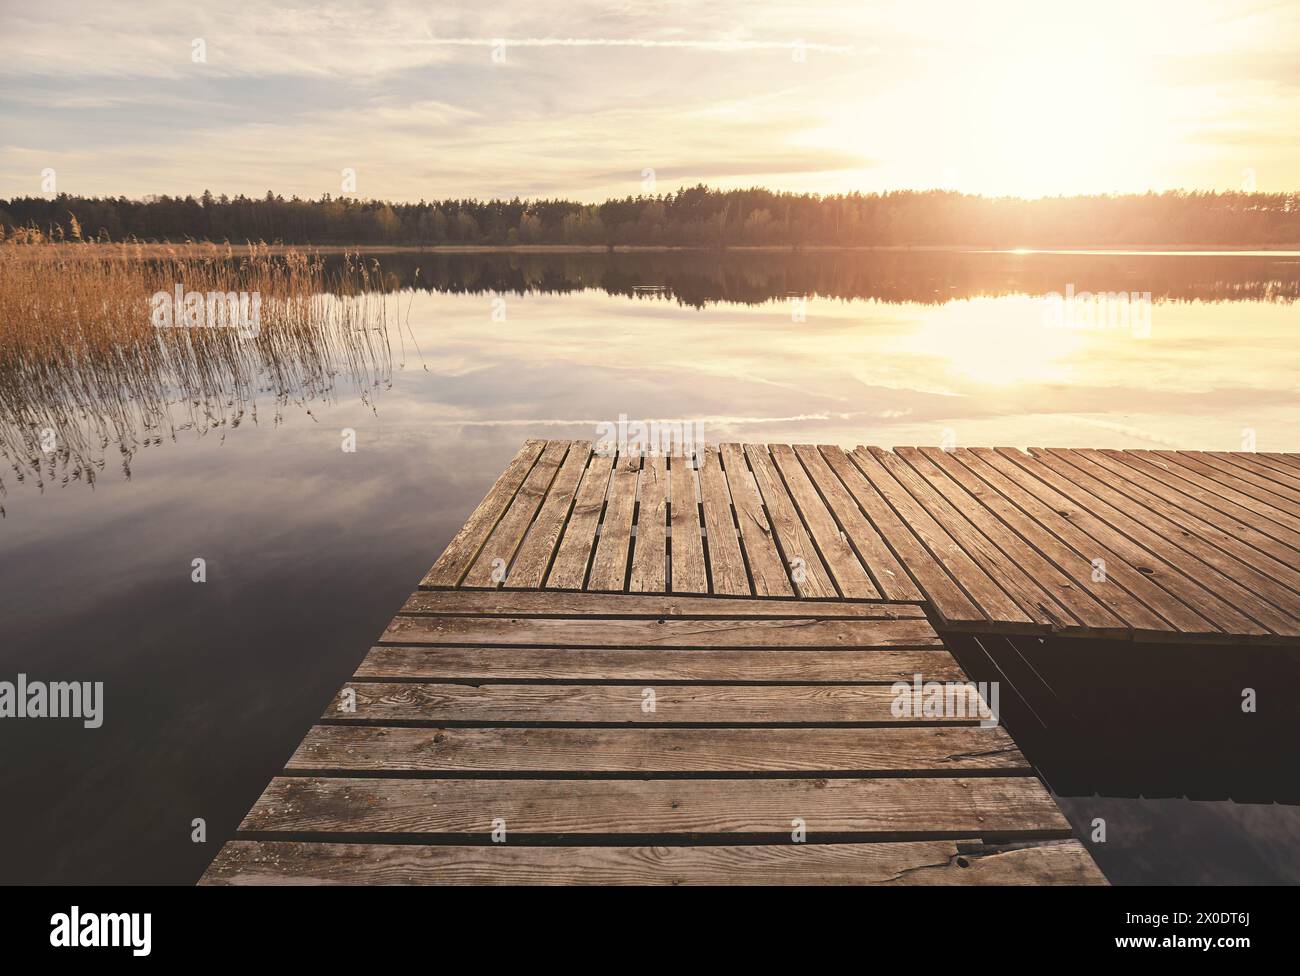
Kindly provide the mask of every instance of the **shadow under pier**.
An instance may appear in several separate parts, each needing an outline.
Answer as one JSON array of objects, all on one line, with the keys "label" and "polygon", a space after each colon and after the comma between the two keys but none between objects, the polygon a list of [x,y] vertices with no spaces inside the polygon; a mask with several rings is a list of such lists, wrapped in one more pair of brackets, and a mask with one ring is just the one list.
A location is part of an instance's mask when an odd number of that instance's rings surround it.
[{"label": "shadow under pier", "polygon": [[976,681],[1000,681],[1001,719],[1028,759],[1057,794],[1232,800],[1247,803],[1300,803],[1300,772],[1295,749],[1300,740],[1300,711],[1295,696],[1300,684],[1300,650],[1282,646],[1151,643],[1066,637],[1033,638],[946,633],[943,637],[963,667]]}]

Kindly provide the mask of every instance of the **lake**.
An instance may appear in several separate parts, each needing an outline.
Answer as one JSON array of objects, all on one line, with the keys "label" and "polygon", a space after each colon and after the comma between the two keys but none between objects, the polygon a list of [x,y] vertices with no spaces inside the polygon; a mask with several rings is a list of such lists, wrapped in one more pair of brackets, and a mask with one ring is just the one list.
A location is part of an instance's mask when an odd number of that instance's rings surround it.
[{"label": "lake", "polygon": [[[193,882],[526,437],[596,438],[596,425],[621,416],[699,421],[707,439],[894,446],[924,444],[1300,451],[1300,253],[667,252],[375,254],[387,312],[384,339],[287,349],[238,378],[204,373],[170,385],[168,405],[100,388],[96,409],[141,423],[125,447],[103,416],[64,414],[59,434],[79,445],[72,463],[20,457],[17,424],[58,391],[0,374],[0,444],[8,445],[0,526],[0,676],[104,682],[104,725],[32,720],[0,723],[0,756],[8,800],[0,810],[0,882]],[[1277,803],[1071,796],[1060,802],[1085,841],[1095,816],[1108,821],[1107,843],[1088,845],[1112,882],[1300,882],[1300,812]],[[206,560],[206,583],[190,581],[195,558]],[[206,842],[190,839],[196,817],[206,822]],[[350,430],[357,450],[340,449]]]}]

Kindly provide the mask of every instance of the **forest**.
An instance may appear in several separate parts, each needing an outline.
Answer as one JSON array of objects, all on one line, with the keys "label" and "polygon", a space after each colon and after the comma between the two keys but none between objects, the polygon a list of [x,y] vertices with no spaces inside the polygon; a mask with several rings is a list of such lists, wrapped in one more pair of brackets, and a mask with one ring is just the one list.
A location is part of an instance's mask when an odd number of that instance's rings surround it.
[{"label": "forest", "polygon": [[987,197],[940,190],[824,195],[777,192],[765,189],[721,190],[699,185],[671,193],[620,198],[593,205],[561,199],[450,199],[404,203],[325,196],[316,201],[267,193],[263,198],[213,196],[87,197],[65,195],[0,199],[0,228],[10,240],[273,243],[371,245],[535,245],[732,247],[905,246],[1026,247],[1148,245],[1213,245],[1262,246],[1300,243],[1300,193],[1174,192],[1028,199]]}]

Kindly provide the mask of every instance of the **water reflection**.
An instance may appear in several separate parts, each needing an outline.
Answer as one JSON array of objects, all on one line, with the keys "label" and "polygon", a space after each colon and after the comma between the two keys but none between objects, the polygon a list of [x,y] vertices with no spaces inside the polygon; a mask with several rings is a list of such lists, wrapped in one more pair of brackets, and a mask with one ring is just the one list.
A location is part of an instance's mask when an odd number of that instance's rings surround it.
[{"label": "water reflection", "polygon": [[[110,455],[117,454],[126,479],[137,451],[187,433],[221,438],[245,422],[259,423],[258,402],[271,411],[270,425],[279,425],[284,407],[331,400],[341,375],[364,403],[391,380],[391,354],[387,334],[388,302],[371,279],[372,268],[353,255],[326,264],[298,253],[273,259],[259,251],[237,259],[226,249],[208,247],[167,257],[133,260],[94,257],[92,248],[6,248],[0,256],[0,455],[10,463],[16,483],[94,483]],[[253,308],[257,326],[174,328],[168,300],[165,328],[151,311],[149,296],[170,297],[173,291],[194,296],[240,295]],[[215,297],[194,306],[198,320],[225,308]]]},{"label": "water reflection", "polygon": [[[618,417],[703,419],[706,439],[934,445],[951,428],[960,444],[1236,447],[1243,426],[1258,430],[1260,450],[1298,450],[1297,258],[1285,256],[1088,256],[926,253],[668,253],[387,255],[325,258],[313,301],[383,301],[379,333],[322,324],[239,345],[162,349],[146,318],[139,361],[92,337],[69,349],[12,334],[19,307],[0,307],[0,437],[21,469],[31,459],[30,429],[53,424],[84,456],[110,459],[94,490],[39,491],[29,468],[22,489],[7,478],[9,516],[0,527],[0,675],[105,681],[108,717],[102,730],[0,723],[9,792],[42,801],[0,806],[0,881],[194,881],[422,575],[526,437],[594,437],[596,423]],[[1084,838],[1098,815],[1110,824],[1109,842],[1094,849],[1116,881],[1300,880],[1300,807],[1113,796],[1065,796],[1063,805]],[[1076,289],[1153,292],[1152,335],[1043,329],[1043,293]],[[135,311],[150,284],[115,272],[87,292],[70,273],[0,290],[12,296],[43,289],[50,322],[57,324],[58,302],[103,300],[129,280]],[[64,471],[39,454],[41,483],[59,485]],[[207,817],[209,844],[191,844],[189,823]],[[208,583],[196,586],[189,577],[194,556],[207,559]],[[340,451],[341,429],[357,430],[357,453]],[[789,297],[807,297],[804,320],[795,321]],[[1118,784],[1090,778],[1076,788],[1110,790]],[[1048,755],[1049,778],[1074,790]]]},{"label": "water reflection", "polygon": [[1072,282],[1081,292],[1144,291],[1158,301],[1294,301],[1300,297],[1300,253],[1278,252],[1263,255],[932,251],[775,251],[742,249],[716,252],[651,251],[600,253],[389,253],[381,256],[387,287],[413,287],[454,294],[565,294],[592,288],[623,297],[666,300],[697,308],[716,303],[761,304],[794,296],[934,305],[960,299],[1049,294]]},{"label": "water reflection", "polygon": [[[244,423],[281,424],[287,406],[305,413],[344,394],[368,405],[392,384],[394,366],[433,374],[437,385],[407,381],[429,423],[561,425],[584,437],[598,421],[618,415],[704,419],[712,440],[731,438],[935,443],[951,428],[961,443],[1127,446],[1131,440],[1164,446],[1234,448],[1243,429],[1261,430],[1260,449],[1294,449],[1295,302],[1300,293],[1300,255],[773,251],[590,253],[395,253],[234,257],[221,248],[152,260],[18,258],[11,247],[0,260],[0,447],[18,484],[93,483],[111,457],[129,478],[137,451],[185,435],[221,439]],[[266,291],[268,327],[250,341],[223,330],[157,330],[140,314],[140,297],[179,280],[202,286],[217,280]],[[1066,292],[1151,294],[1150,334],[1046,327],[1043,295]],[[566,370],[570,381],[527,396],[518,395],[536,370]],[[470,374],[482,381],[455,396]],[[512,386],[498,389],[497,370]]]}]

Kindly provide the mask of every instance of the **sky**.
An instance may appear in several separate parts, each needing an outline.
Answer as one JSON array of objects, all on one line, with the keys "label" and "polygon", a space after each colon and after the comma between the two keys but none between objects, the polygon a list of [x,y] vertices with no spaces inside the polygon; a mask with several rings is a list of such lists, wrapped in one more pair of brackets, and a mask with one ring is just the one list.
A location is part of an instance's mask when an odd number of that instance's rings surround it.
[{"label": "sky", "polygon": [[1172,189],[1289,190],[1300,188],[1300,1],[1092,0],[1088,3],[1006,0],[763,3],[729,0],[445,2],[282,3],[254,0],[213,3],[0,0],[0,198],[56,191],[82,195],[221,194],[341,195],[406,201],[452,197],[560,197],[593,201],[702,183],[824,193],[942,187],[973,193],[1026,196]]}]

